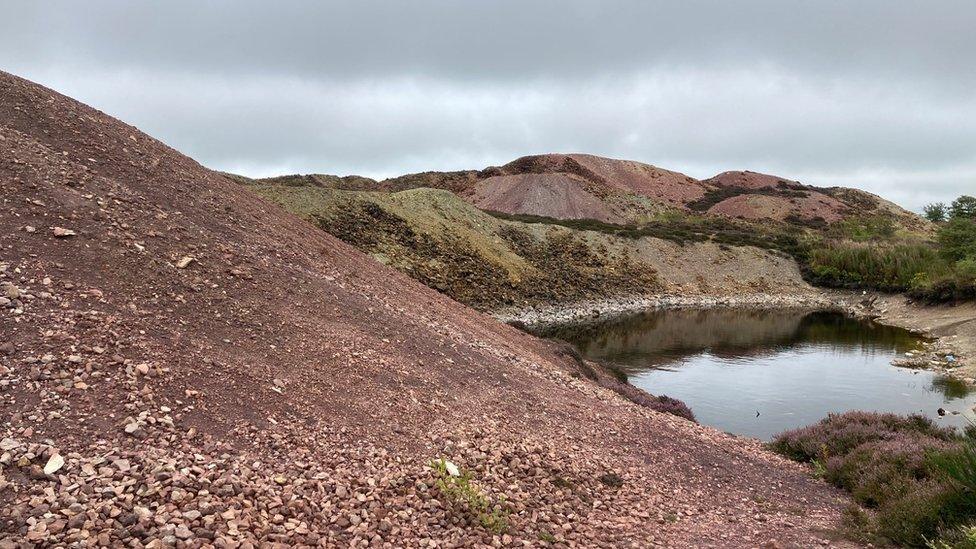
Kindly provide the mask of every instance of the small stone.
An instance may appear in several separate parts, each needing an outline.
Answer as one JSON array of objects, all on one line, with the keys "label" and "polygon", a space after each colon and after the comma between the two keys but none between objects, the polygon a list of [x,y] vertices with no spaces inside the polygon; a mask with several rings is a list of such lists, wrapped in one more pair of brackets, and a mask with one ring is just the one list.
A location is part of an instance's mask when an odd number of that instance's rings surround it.
[{"label": "small stone", "polygon": [[55,454],[50,457],[45,466],[43,470],[45,475],[50,475],[58,471],[64,466],[65,462],[64,458],[59,454]]},{"label": "small stone", "polygon": [[52,230],[55,237],[62,238],[68,237],[76,235],[76,232],[73,230],[61,227],[52,227]]},{"label": "small stone", "polygon": [[178,269],[184,269],[190,265],[191,263],[195,261],[195,258],[189,257],[190,256],[185,256],[178,261],[175,265]]},{"label": "small stone", "polygon": [[174,534],[177,538],[185,540],[193,537],[194,535],[192,531],[185,525],[181,525],[174,530]]},{"label": "small stone", "polygon": [[8,283],[4,285],[4,295],[7,299],[12,300],[16,300],[21,296],[21,292],[18,287],[12,284]]}]

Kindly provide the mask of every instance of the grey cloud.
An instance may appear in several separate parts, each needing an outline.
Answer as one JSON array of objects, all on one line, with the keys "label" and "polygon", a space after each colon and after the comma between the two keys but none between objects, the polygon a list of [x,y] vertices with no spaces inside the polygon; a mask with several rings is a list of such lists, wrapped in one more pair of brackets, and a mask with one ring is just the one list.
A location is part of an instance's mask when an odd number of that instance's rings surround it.
[{"label": "grey cloud", "polygon": [[971,57],[976,50],[976,5],[969,1],[816,1],[553,2],[523,1],[467,2],[422,0],[407,2],[0,2],[0,68],[37,80],[133,123],[212,167],[260,175],[288,172],[360,173],[377,177],[427,169],[478,168],[535,152],[580,151],[645,161],[702,178],[726,169],[760,169],[817,184],[858,185],[912,207],[976,190],[976,73]]}]

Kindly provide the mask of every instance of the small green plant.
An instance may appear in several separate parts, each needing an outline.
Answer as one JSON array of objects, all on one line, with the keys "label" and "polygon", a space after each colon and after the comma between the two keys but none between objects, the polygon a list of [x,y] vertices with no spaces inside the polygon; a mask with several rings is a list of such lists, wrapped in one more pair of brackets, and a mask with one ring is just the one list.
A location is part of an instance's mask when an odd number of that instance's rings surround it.
[{"label": "small green plant", "polygon": [[976,549],[976,525],[957,528],[944,534],[937,540],[928,541],[926,547],[929,549]]},{"label": "small green plant", "polygon": [[827,465],[829,458],[829,453],[827,445],[822,445],[817,458],[812,459],[811,462],[813,469],[813,474],[815,478],[825,478],[828,472]]},{"label": "small green plant", "polygon": [[619,488],[623,486],[624,482],[622,478],[617,474],[612,472],[608,472],[600,476],[598,480],[605,485],[609,487],[615,488]]},{"label": "small green plant", "polygon": [[538,536],[540,540],[549,543],[556,543],[557,540],[554,535],[547,531],[543,530],[539,534]]},{"label": "small green plant", "polygon": [[967,494],[972,500],[974,508],[976,505],[976,440],[966,436],[966,441],[954,450],[935,454],[931,458],[932,464],[949,480],[959,489]]},{"label": "small green plant", "polygon": [[812,473],[815,478],[825,478],[828,471],[825,463],[818,459],[814,459],[811,463],[813,469],[813,473]]},{"label": "small green plant", "polygon": [[436,478],[435,485],[439,491],[451,505],[466,515],[469,520],[481,526],[490,532],[497,534],[505,532],[508,528],[508,519],[509,511],[503,507],[503,500],[496,504],[472,483],[472,476],[470,471],[462,471],[447,460],[442,458],[435,460],[431,463]]}]

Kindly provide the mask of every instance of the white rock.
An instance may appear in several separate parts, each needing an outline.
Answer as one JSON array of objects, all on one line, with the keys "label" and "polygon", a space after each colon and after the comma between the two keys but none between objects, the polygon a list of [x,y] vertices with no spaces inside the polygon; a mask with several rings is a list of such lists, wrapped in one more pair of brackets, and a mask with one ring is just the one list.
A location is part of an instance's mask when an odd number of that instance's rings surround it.
[{"label": "white rock", "polygon": [[59,470],[64,466],[65,462],[64,458],[59,454],[55,454],[50,457],[45,466],[43,472],[48,475],[55,473]]},{"label": "white rock", "polygon": [[460,472],[458,466],[450,461],[447,460],[443,460],[443,463],[448,474],[454,477],[460,476]]}]

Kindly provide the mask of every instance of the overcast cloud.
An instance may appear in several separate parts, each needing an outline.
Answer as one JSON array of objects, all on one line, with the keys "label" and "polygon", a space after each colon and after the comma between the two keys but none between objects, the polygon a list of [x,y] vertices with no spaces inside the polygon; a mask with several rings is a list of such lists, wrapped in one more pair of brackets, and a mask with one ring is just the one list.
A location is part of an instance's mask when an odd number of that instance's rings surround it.
[{"label": "overcast cloud", "polygon": [[976,4],[973,0],[905,1],[896,0],[608,1],[512,1],[410,0],[328,2],[184,1],[153,2],[0,0],[0,68],[45,84],[129,122],[213,168],[257,176],[301,172],[390,176],[414,171],[479,168],[542,152],[584,152],[642,161],[704,178],[732,168],[765,171],[813,184],[858,186],[913,208],[976,190]]}]

